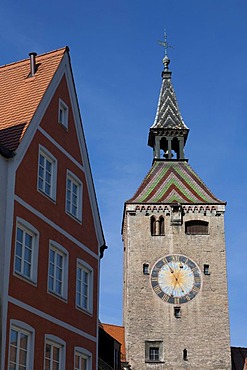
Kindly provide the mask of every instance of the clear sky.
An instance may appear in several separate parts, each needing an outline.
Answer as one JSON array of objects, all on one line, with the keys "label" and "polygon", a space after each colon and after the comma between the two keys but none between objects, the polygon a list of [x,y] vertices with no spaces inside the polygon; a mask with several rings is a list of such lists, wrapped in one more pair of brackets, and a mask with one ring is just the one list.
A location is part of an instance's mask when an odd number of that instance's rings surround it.
[{"label": "clear sky", "polygon": [[96,189],[108,249],[102,261],[101,272],[100,321],[116,324],[122,324],[122,255],[121,224],[124,201],[131,197],[150,168],[152,160],[152,149],[147,146],[147,136],[154,119],[161,82],[163,50],[156,42],[163,38],[164,27],[167,31],[169,43],[175,48],[169,50],[173,83],[183,118],[190,131],[185,150],[189,163],[217,197],[227,201],[226,224],[226,234],[231,332],[231,343],[235,346],[247,346],[247,226],[247,196],[246,149],[247,133],[247,0],[109,0],[37,1],[2,0],[0,7],[0,65],[26,58],[31,50],[42,53],[69,45],[73,70]]}]

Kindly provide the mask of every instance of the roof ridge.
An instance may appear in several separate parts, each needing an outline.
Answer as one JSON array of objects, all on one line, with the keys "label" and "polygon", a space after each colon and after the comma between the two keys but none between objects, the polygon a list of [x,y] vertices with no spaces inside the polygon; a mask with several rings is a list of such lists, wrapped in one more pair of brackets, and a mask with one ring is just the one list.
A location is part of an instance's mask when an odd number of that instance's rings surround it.
[{"label": "roof ridge", "polygon": [[124,328],[124,326],[123,325],[119,325],[106,323],[100,323],[103,325],[113,326],[118,327]]},{"label": "roof ridge", "polygon": [[[8,63],[0,66],[0,71],[5,68],[8,67],[10,69],[12,69],[24,64],[24,63],[29,62],[30,59],[28,58],[26,58],[19,61]],[[54,54],[60,51],[62,52],[69,51],[69,47],[68,46],[64,46],[64,47],[47,52],[46,53],[38,54],[37,57],[39,59],[50,54]]]}]

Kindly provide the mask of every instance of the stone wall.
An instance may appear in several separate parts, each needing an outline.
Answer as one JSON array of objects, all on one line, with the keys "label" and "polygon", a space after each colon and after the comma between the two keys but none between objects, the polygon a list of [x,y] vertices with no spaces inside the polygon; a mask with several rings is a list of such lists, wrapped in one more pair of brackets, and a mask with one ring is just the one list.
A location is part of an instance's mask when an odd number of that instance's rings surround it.
[{"label": "stone wall", "polygon": [[[197,206],[183,207],[182,225],[171,225],[172,210],[169,205],[160,207],[160,209],[149,207],[138,207],[132,204],[126,205],[123,231],[124,247],[124,319],[127,360],[130,364],[132,370],[159,369],[191,369],[206,370],[221,369],[230,370],[230,347],[226,266],[224,223],[224,205],[203,207]],[[188,257],[198,265],[201,271],[202,286],[198,294],[191,301],[181,304],[181,318],[174,318],[174,305],[164,302],[156,295],[151,286],[150,273],[156,261],[169,254],[180,254]],[[160,363],[149,363],[145,361],[145,345],[147,341],[162,341]],[[186,235],[185,230],[185,222],[190,220],[200,220],[209,222],[209,235]],[[153,215],[158,217],[162,215],[165,220],[165,235],[159,236],[152,236],[150,230],[150,218]],[[143,274],[143,264],[149,264],[149,275]],[[209,264],[209,275],[203,274],[204,264]],[[187,360],[183,360],[183,352],[186,348],[188,356]]]}]

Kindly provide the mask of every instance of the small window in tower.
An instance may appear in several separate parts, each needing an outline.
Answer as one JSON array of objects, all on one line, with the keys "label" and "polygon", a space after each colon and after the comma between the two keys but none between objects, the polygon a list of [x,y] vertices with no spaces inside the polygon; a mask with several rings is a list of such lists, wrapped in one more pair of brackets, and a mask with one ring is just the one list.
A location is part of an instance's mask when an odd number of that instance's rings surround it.
[{"label": "small window in tower", "polygon": [[210,275],[209,266],[209,264],[204,264],[204,274],[206,275]]},{"label": "small window in tower", "polygon": [[185,233],[189,235],[207,235],[208,233],[208,222],[199,220],[193,220],[191,221],[187,221],[185,224]]},{"label": "small window in tower", "polygon": [[162,215],[159,219],[159,235],[163,235],[165,234],[164,223],[164,218]]},{"label": "small window in tower", "polygon": [[150,225],[151,235],[156,235],[156,220],[154,216],[153,215],[150,219]]},{"label": "small window in tower", "polygon": [[181,307],[174,307],[174,314],[175,318],[181,318]]},{"label": "small window in tower", "polygon": [[143,265],[143,274],[148,275],[149,275],[149,264],[145,263]]},{"label": "small window in tower", "polygon": [[150,347],[149,352],[149,360],[152,361],[159,361],[159,347]]},{"label": "small window in tower", "polygon": [[67,129],[68,127],[68,107],[60,98],[59,101],[59,105],[58,118],[58,122],[62,125]]},{"label": "small window in tower", "polygon": [[145,361],[148,362],[162,362],[163,360],[163,342],[161,341],[145,341]]},{"label": "small window in tower", "polygon": [[188,353],[187,349],[184,349],[183,352],[183,359],[184,361],[188,361]]}]

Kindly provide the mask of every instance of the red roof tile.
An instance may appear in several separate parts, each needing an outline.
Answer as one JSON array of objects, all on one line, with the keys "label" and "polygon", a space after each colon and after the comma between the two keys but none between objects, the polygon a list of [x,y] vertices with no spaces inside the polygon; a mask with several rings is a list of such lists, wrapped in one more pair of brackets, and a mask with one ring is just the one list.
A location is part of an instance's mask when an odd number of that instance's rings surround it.
[{"label": "red roof tile", "polygon": [[10,150],[15,150],[20,142],[28,126],[57,69],[67,49],[65,46],[64,48],[40,55],[36,57],[37,70],[34,77],[28,77],[30,72],[30,62],[29,58],[21,61],[0,67],[0,143]]},{"label": "red roof tile", "polygon": [[126,352],[125,345],[124,327],[122,326],[113,325],[109,324],[102,323],[103,329],[110,335],[115,339],[121,344],[121,357],[125,359]]}]

